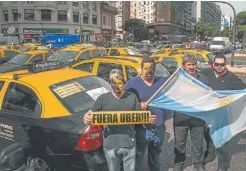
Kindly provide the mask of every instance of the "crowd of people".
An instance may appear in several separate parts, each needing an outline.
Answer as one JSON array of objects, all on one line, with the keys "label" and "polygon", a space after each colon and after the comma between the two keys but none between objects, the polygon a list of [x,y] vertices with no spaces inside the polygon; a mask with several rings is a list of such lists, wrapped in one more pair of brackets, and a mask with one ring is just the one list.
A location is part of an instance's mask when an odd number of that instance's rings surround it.
[{"label": "crowd of people", "polygon": [[[150,171],[161,171],[160,161],[165,159],[160,159],[161,148],[163,144],[165,136],[165,112],[164,110],[148,106],[147,102],[154,94],[168,79],[164,77],[158,77],[155,75],[156,71],[156,64],[153,58],[145,57],[142,62],[141,67],[141,74],[127,82],[125,82],[122,71],[114,68],[109,75],[109,81],[112,91],[102,95],[96,100],[94,105],[90,111],[86,113],[83,119],[84,123],[90,125],[92,117],[91,112],[102,111],[150,110],[153,116],[152,124],[140,125],[125,125],[103,126],[103,146],[109,169],[109,171],[120,171],[123,163],[123,169],[126,171],[143,171],[143,159],[146,153],[148,154],[148,163]],[[215,159],[216,153],[218,154],[218,171],[227,171],[230,166],[231,155],[227,152],[230,147],[230,142],[226,143],[223,147],[216,149],[209,134],[209,128],[203,120],[190,116],[185,115],[181,113],[174,113],[174,134],[175,138],[174,150],[175,158],[173,171],[183,171],[186,157],[186,147],[188,132],[190,132],[191,140],[191,148],[194,171],[206,171],[205,165]],[[214,90],[236,90],[245,89],[246,85],[236,76],[226,68],[226,59],[224,55],[218,54],[214,59],[213,68],[206,69],[202,72],[197,72],[197,59],[191,55],[185,55],[183,58],[183,69],[194,77],[210,87]],[[204,154],[203,143],[204,139],[206,141],[207,149]]]}]

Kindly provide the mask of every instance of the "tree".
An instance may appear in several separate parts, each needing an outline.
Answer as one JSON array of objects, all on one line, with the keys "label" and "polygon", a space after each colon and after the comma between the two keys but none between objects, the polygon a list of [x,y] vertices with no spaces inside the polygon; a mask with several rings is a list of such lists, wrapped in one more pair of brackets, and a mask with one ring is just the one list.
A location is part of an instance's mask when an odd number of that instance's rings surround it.
[{"label": "tree", "polygon": [[243,11],[239,13],[236,15],[236,24],[239,25],[246,25],[246,11]]},{"label": "tree", "polygon": [[225,37],[229,37],[230,39],[231,40],[232,40],[233,32],[230,28],[224,28],[221,32],[221,36]]},{"label": "tree", "polygon": [[132,33],[134,34],[134,38],[137,38],[140,42],[141,40],[145,40],[149,39],[149,34],[145,21],[140,19],[129,19],[128,21],[127,19],[123,26],[124,30],[127,31],[128,34],[132,34]]},{"label": "tree", "polygon": [[215,36],[219,36],[220,35],[220,31],[216,26],[211,24],[207,22],[203,22],[201,21],[197,23],[196,27],[196,31],[199,36],[200,36],[200,40],[203,41],[201,40],[205,40],[205,37]]},{"label": "tree", "polygon": [[244,34],[246,34],[246,25],[239,25],[238,32],[237,36],[239,40],[243,39]]}]

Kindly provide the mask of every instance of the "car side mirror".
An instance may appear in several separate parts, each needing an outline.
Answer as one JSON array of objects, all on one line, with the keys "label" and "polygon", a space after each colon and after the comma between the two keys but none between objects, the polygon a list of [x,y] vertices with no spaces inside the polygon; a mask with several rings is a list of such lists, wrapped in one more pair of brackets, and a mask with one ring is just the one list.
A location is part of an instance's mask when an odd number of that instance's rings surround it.
[{"label": "car side mirror", "polygon": [[0,154],[0,168],[4,170],[2,171],[8,171],[12,170],[19,171],[23,170],[24,167],[25,169],[25,159],[23,150],[20,144],[19,144],[16,143],[9,146],[2,150],[2,152]]}]

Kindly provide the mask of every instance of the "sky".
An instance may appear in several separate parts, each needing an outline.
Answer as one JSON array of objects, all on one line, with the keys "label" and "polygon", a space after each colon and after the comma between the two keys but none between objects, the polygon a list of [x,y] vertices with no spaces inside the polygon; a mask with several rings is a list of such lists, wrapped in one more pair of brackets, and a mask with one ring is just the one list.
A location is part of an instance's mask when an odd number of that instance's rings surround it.
[{"label": "sky", "polygon": [[[236,15],[237,14],[242,11],[246,11],[246,2],[245,0],[243,1],[226,1],[232,4],[236,11]],[[229,5],[225,4],[218,3],[216,4],[220,5],[222,13],[222,14],[231,16],[232,18],[233,16],[233,11],[231,7]]]}]

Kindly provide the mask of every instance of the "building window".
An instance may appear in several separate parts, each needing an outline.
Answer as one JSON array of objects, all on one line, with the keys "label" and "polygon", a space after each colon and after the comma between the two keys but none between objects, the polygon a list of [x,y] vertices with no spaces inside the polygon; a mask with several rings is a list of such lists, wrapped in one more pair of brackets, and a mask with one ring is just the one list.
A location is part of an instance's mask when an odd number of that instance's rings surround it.
[{"label": "building window", "polygon": [[41,10],[41,20],[44,21],[51,21],[51,10]]},{"label": "building window", "polygon": [[92,2],[92,10],[95,12],[97,12],[97,2]]},{"label": "building window", "polygon": [[72,1],[72,6],[79,7],[79,2],[77,1],[73,2]]},{"label": "building window", "polygon": [[57,5],[67,5],[67,2],[65,1],[57,1]]},{"label": "building window", "polygon": [[24,9],[24,20],[34,20],[35,18],[34,9]]},{"label": "building window", "polygon": [[106,16],[103,16],[103,24],[106,24]]},{"label": "building window", "polygon": [[8,10],[5,10],[3,11],[5,22],[8,22],[9,15],[8,14]]},{"label": "building window", "polygon": [[89,24],[89,15],[86,13],[84,13],[83,16],[83,23],[85,24]]},{"label": "building window", "polygon": [[58,10],[58,21],[65,22],[67,22],[67,11],[65,10]]},{"label": "building window", "polygon": [[14,21],[18,21],[18,9],[12,9],[13,19]]},{"label": "building window", "polygon": [[89,2],[83,2],[83,8],[85,9],[89,9]]},{"label": "building window", "polygon": [[34,1],[27,1],[28,4],[34,4]]},{"label": "building window", "polygon": [[74,10],[73,15],[73,22],[75,23],[79,23],[79,12],[75,12]]},{"label": "building window", "polygon": [[97,25],[97,15],[93,15],[92,18],[92,24]]}]

